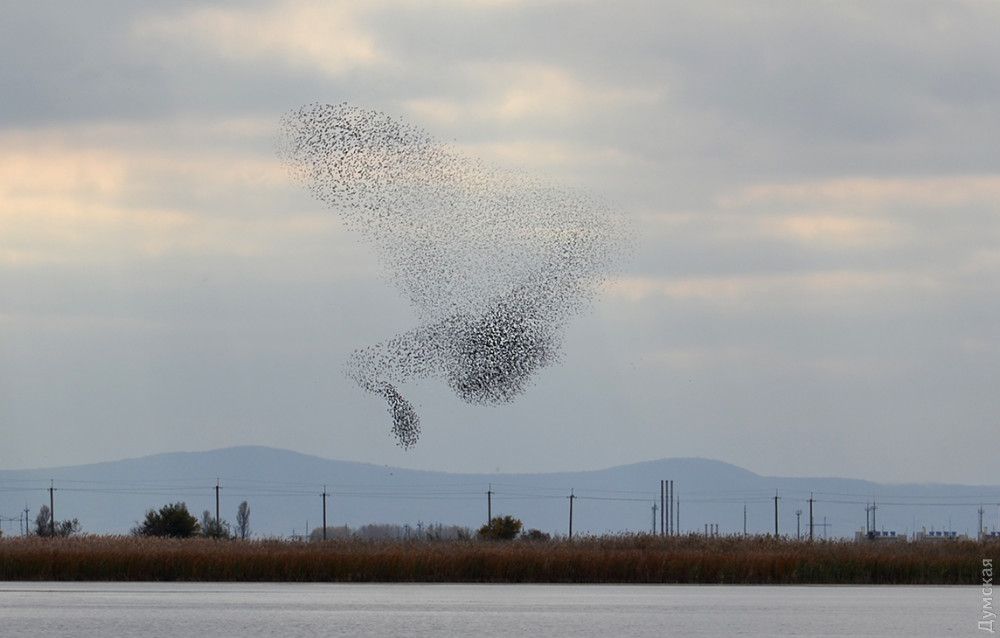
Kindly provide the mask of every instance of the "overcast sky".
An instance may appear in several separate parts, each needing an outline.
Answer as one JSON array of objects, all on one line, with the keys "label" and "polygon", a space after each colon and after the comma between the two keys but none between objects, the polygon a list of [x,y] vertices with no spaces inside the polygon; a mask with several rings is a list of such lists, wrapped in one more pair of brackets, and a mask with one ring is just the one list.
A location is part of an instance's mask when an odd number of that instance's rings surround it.
[{"label": "overcast sky", "polygon": [[[278,446],[334,458],[455,471],[535,471],[595,468],[668,456],[704,456],[775,474],[996,483],[1000,395],[1000,4],[992,2],[454,2],[1,2],[0,53],[0,468],[38,467],[243,444]],[[415,326],[414,312],[382,276],[372,250],[288,178],[272,151],[280,117],[286,110],[316,101],[351,103],[402,117],[477,157],[595,192],[633,219],[639,239],[634,256],[590,313],[571,324],[561,364],[543,369],[535,384],[516,404],[487,408],[462,404],[440,380],[416,383],[405,390],[423,418],[423,435],[415,450],[394,447],[384,401],[362,391],[343,374],[349,352]]]}]

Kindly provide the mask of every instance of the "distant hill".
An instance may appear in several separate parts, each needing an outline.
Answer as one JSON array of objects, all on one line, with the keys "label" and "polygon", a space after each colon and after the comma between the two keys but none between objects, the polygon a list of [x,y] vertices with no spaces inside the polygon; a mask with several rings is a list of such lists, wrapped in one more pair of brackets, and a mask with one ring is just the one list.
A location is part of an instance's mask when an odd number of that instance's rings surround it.
[{"label": "distant hill", "polygon": [[233,521],[239,501],[249,501],[253,531],[259,535],[285,536],[320,525],[323,485],[328,488],[328,524],[358,526],[368,523],[443,523],[478,527],[486,520],[487,490],[493,487],[493,514],[510,513],[522,519],[526,526],[565,535],[567,527],[570,489],[574,494],[574,529],[578,534],[651,530],[653,504],[659,500],[659,479],[673,479],[680,502],[680,530],[701,532],[705,523],[717,523],[721,533],[742,532],[745,503],[750,533],[773,532],[775,490],[779,496],[779,529],[782,534],[796,535],[796,509],[802,509],[801,528],[807,534],[809,493],[815,493],[814,514],[816,536],[823,536],[825,517],[828,536],[849,536],[865,525],[865,505],[875,499],[877,527],[902,533],[923,527],[975,534],[980,503],[984,505],[986,525],[995,529],[1000,511],[1000,487],[929,484],[886,485],[856,479],[764,477],[724,462],[694,458],[665,459],[591,471],[525,474],[460,474],[412,470],[328,459],[267,447],[236,447],[203,452],[160,454],[141,458],[70,467],[0,471],[0,511],[5,535],[18,533],[17,517],[27,504],[33,520],[39,506],[48,503],[49,480],[55,481],[56,519],[78,517],[85,531],[97,533],[126,533],[147,509],[183,500],[197,516],[205,509],[214,510],[216,478],[221,479],[221,516]]}]

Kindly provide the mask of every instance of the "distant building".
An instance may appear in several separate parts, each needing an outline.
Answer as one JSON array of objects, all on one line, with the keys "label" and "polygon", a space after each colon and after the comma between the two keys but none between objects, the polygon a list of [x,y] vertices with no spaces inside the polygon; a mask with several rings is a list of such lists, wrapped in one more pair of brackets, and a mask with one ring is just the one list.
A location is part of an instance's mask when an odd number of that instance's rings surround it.
[{"label": "distant building", "polygon": [[938,542],[943,541],[968,540],[968,536],[964,534],[960,534],[956,531],[942,530],[936,530],[927,531],[925,527],[915,534],[915,541],[931,541]]},{"label": "distant building", "polygon": [[855,532],[855,542],[862,542],[872,541],[883,542],[905,542],[907,539],[905,534],[899,534],[895,531],[867,531],[860,530]]}]

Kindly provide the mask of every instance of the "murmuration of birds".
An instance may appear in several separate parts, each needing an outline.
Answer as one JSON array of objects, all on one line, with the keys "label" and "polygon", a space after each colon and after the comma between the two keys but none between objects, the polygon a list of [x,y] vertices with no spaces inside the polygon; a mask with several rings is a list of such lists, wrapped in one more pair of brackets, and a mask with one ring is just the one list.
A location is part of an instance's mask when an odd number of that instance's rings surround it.
[{"label": "murmuration of birds", "polygon": [[528,388],[536,371],[557,361],[567,321],[590,306],[601,285],[619,263],[629,238],[620,218],[607,204],[586,192],[555,186],[516,170],[505,170],[468,156],[428,135],[424,130],[383,113],[343,104],[309,104],[284,115],[277,149],[281,159],[314,196],[340,214],[347,227],[372,244],[384,265],[385,273],[412,304],[420,325],[377,344],[355,350],[347,364],[348,375],[363,389],[386,400],[398,446],[413,447],[420,435],[420,419],[413,405],[398,389],[408,381],[421,378],[442,378],[461,399],[472,404],[499,404],[511,402]]}]

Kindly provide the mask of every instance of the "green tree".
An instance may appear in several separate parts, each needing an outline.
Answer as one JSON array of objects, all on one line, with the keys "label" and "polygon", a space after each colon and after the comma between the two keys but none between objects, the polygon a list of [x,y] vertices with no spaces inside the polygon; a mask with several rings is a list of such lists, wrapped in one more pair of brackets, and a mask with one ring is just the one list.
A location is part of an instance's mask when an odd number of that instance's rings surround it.
[{"label": "green tree", "polygon": [[201,530],[196,517],[190,514],[184,502],[179,502],[165,505],[157,511],[152,509],[148,510],[144,521],[133,530],[133,534],[144,536],[163,536],[179,538],[185,538],[195,535]]},{"label": "green tree", "polygon": [[523,526],[520,520],[509,515],[494,517],[488,524],[481,527],[478,532],[479,537],[488,540],[511,540],[517,537]]}]

